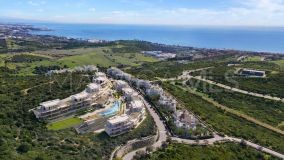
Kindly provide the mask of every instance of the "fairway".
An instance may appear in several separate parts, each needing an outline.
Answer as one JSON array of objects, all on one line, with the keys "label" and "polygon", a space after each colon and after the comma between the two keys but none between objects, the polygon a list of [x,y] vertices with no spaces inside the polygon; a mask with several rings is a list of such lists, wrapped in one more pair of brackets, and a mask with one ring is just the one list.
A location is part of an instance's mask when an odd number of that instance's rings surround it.
[{"label": "fairway", "polygon": [[[78,66],[91,65],[98,65],[104,67],[124,65],[127,66],[138,66],[146,62],[156,62],[160,60],[152,57],[147,57],[142,54],[138,53],[113,53],[110,48],[106,47],[102,47],[98,48],[89,48],[85,49],[67,50],[54,50],[46,51],[31,53],[21,53],[22,55],[39,56],[37,57],[50,58],[46,60],[36,61],[29,63],[16,63],[10,62],[6,64],[11,69],[17,69],[19,75],[34,75],[33,71],[36,66],[50,66],[54,65],[63,67],[64,66],[71,68]],[[7,54],[2,54],[4,55],[0,55],[0,67],[5,65],[4,61],[11,58],[11,55]],[[103,52],[107,50],[109,52]],[[21,54],[16,54],[19,55]]]},{"label": "fairway", "polygon": [[78,118],[70,118],[60,121],[48,124],[47,126],[48,130],[60,130],[72,127],[73,126],[77,125],[83,122],[83,120]]},{"label": "fairway", "polygon": [[263,58],[260,56],[249,56],[251,57],[246,57],[248,58],[244,59],[244,62],[251,62],[262,61]]},{"label": "fairway", "polygon": [[274,61],[270,61],[278,65],[283,67],[284,65],[284,60],[278,60]]}]

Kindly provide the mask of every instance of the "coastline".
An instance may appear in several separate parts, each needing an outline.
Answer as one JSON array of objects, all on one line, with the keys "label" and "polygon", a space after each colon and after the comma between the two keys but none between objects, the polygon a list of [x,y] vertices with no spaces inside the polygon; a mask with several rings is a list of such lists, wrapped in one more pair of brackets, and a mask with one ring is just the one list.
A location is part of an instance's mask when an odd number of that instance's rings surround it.
[{"label": "coastline", "polygon": [[223,50],[231,50],[249,52],[284,54],[284,46],[280,43],[282,38],[284,42],[284,29],[281,27],[272,28],[251,27],[245,28],[247,27],[201,27],[167,26],[150,26],[128,25],[105,25],[101,24],[97,25],[85,24],[65,24],[43,23],[30,23],[36,27],[45,27],[50,29],[53,31],[41,31],[31,32],[32,34],[41,35],[48,35],[72,38],[84,40],[104,40],[108,41],[127,40],[138,40],[161,44],[178,46],[210,49]]}]

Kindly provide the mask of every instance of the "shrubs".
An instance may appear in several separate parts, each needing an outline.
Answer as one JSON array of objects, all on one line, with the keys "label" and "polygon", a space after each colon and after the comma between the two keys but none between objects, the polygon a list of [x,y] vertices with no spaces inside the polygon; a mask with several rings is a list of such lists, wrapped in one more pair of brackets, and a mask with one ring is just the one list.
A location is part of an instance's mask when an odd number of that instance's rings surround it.
[{"label": "shrubs", "polygon": [[17,152],[21,154],[23,153],[27,153],[30,149],[30,145],[26,143],[21,144],[17,149]]},{"label": "shrubs", "polygon": [[29,63],[33,62],[38,61],[48,60],[50,58],[39,56],[33,55],[21,54],[19,55],[15,55],[7,62],[18,63]]}]

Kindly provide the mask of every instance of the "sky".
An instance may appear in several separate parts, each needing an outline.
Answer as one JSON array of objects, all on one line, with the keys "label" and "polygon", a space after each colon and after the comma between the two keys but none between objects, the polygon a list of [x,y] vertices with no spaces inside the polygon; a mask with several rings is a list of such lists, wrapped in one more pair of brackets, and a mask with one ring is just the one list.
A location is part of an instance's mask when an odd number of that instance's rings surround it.
[{"label": "sky", "polygon": [[70,23],[91,23],[114,24],[124,24],[169,25],[201,25],[248,26],[284,26],[284,0],[0,0],[0,19],[30,20],[51,22]]}]

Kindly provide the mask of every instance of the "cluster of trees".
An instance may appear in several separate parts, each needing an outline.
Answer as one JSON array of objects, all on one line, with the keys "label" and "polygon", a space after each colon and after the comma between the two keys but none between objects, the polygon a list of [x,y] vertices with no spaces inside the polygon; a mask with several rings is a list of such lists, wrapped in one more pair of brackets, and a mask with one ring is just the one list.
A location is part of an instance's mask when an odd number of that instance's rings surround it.
[{"label": "cluster of trees", "polygon": [[5,53],[7,51],[7,47],[6,40],[4,39],[0,39],[0,53]]},{"label": "cluster of trees", "polygon": [[133,67],[126,71],[138,77],[145,79],[148,79],[152,80],[156,78],[154,77],[167,78],[171,78],[176,77],[182,74],[182,72],[186,70],[190,70],[207,67],[213,66],[217,64],[217,62],[211,61],[197,61],[193,63],[186,64],[182,64],[177,62],[171,61],[161,61],[163,62],[146,63],[141,66],[137,67]]},{"label": "cluster of trees", "polygon": [[238,144],[230,143],[221,144],[217,144],[213,146],[193,146],[181,144],[173,143],[171,143],[168,147],[159,149],[159,150],[155,152],[152,155],[148,155],[140,156],[140,160],[155,160],[166,159],[179,160],[188,159],[199,160],[203,159],[210,160],[217,160],[215,159],[222,160],[233,160],[248,159],[252,160],[277,159],[277,158],[267,155],[261,152],[248,147],[244,145],[244,146]]},{"label": "cluster of trees", "polygon": [[62,67],[57,65],[54,65],[50,66],[36,66],[34,69],[33,73],[36,74],[46,74],[48,71],[53,70],[58,70],[62,69]]},{"label": "cluster of trees", "polygon": [[39,56],[33,55],[21,54],[20,55],[16,55],[12,56],[12,58],[8,60],[7,61],[7,62],[18,63],[29,63],[33,62],[38,61],[48,60],[50,58]]}]

